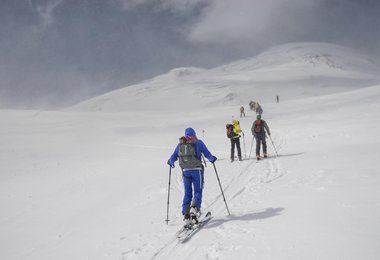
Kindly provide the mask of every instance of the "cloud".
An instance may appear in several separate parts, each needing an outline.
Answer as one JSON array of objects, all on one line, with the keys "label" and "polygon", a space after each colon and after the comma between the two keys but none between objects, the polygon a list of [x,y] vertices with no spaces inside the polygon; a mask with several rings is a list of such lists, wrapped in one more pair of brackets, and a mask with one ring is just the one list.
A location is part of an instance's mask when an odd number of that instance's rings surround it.
[{"label": "cloud", "polygon": [[258,41],[261,39],[273,38],[273,34],[279,34],[283,35],[283,31],[295,33],[299,28],[302,20],[307,23],[309,19],[305,14],[310,14],[315,7],[316,0],[268,0],[264,1],[260,0],[238,0],[232,1],[224,0],[222,1],[215,1],[213,5],[205,9],[202,18],[193,27],[189,35],[189,40],[193,42],[210,43],[231,43],[239,41]]},{"label": "cloud", "polygon": [[[103,93],[116,88],[125,86],[168,71],[173,68],[187,66],[212,67],[235,60],[252,56],[272,46],[289,42],[306,41],[322,41],[344,45],[380,55],[379,41],[380,1],[376,0],[230,0],[34,0],[16,1],[12,0],[2,0],[0,6],[0,57],[0,101],[6,99],[11,100],[9,104],[28,102],[32,105],[36,100],[47,98],[50,103],[58,102],[69,104],[83,98]],[[77,95],[80,88],[84,95]]]},{"label": "cloud", "polygon": [[[34,30],[35,30],[40,33],[45,31],[55,24],[55,20],[53,15],[55,10],[63,1],[64,0],[55,0],[46,3],[37,5],[35,8],[36,12],[38,13],[39,21],[38,25],[34,26]],[[28,2],[32,5],[32,1]]]},{"label": "cloud", "polygon": [[144,4],[148,3],[150,1],[146,0],[114,0],[114,2],[122,4],[121,5],[123,10],[129,10],[133,9],[138,6]]},{"label": "cloud", "polygon": [[192,11],[200,6],[208,5],[214,2],[214,0],[113,0],[119,2],[124,10],[131,10],[137,7],[150,4],[154,6],[156,11],[168,10],[173,12],[184,13],[188,13]]}]

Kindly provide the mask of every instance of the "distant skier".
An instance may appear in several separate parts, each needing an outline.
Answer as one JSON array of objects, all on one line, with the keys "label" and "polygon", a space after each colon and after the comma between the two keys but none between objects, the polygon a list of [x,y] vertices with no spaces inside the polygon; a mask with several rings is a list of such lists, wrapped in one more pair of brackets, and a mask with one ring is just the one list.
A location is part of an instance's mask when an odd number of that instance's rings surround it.
[{"label": "distant skier", "polygon": [[227,137],[230,138],[231,142],[231,152],[230,156],[231,158],[231,162],[235,161],[234,160],[234,156],[235,148],[235,145],[237,150],[239,161],[242,161],[241,149],[240,144],[240,139],[242,131],[240,127],[240,124],[238,120],[234,119],[232,122],[232,124],[227,124]]},{"label": "distant skier", "polygon": [[240,117],[241,119],[244,115],[245,118],[245,115],[244,106],[241,106],[240,109]]},{"label": "distant skier", "polygon": [[[201,159],[202,153],[210,162],[214,163],[217,159],[207,148],[203,141],[199,139],[197,139],[196,134],[193,128],[186,128],[184,136],[180,137],[179,142],[167,163],[173,168],[176,160],[179,159],[179,164],[182,170],[184,187],[184,195],[182,207],[182,213],[184,217],[185,226],[199,222],[198,219],[201,214],[201,208],[204,177],[204,168]],[[194,189],[194,195],[192,194]]]},{"label": "distant skier", "polygon": [[261,119],[261,115],[257,115],[257,120],[255,120],[253,124],[251,129],[252,133],[256,140],[256,156],[257,160],[260,160],[260,151],[261,145],[262,143],[263,151],[263,155],[265,159],[267,156],[266,131],[270,137],[270,130],[266,122],[267,121],[265,121]]},{"label": "distant skier", "polygon": [[277,95],[276,98],[276,102],[279,103],[279,95]]},{"label": "distant skier", "polygon": [[254,106],[255,102],[251,100],[249,103],[250,110],[254,110]]},{"label": "distant skier", "polygon": [[256,110],[256,114],[261,115],[263,112],[263,110],[261,106],[258,102],[255,102],[254,107],[255,112]]}]

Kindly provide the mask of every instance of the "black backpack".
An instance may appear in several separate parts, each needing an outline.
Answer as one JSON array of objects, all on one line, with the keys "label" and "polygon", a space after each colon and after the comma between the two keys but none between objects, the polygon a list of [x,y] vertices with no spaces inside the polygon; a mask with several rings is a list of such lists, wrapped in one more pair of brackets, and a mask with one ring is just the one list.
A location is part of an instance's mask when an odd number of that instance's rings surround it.
[{"label": "black backpack", "polygon": [[231,124],[227,124],[226,127],[226,133],[228,138],[233,138],[234,136],[234,131],[233,133],[234,126]]}]

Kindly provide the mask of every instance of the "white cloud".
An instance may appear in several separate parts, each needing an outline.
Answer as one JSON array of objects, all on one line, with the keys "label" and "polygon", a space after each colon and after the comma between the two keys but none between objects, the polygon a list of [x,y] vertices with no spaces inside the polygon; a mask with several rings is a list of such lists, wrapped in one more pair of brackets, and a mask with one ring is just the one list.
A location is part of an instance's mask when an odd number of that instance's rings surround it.
[{"label": "white cloud", "polygon": [[282,28],[286,31],[297,31],[290,27],[298,27],[303,25],[298,24],[300,17],[304,18],[302,14],[307,13],[313,9],[314,5],[318,0],[233,0],[221,0],[216,2],[208,8],[206,8],[202,18],[191,30],[189,37],[190,41],[212,43],[222,42],[227,43],[236,41],[253,40],[259,37],[266,37],[270,34],[277,33],[283,34]]}]

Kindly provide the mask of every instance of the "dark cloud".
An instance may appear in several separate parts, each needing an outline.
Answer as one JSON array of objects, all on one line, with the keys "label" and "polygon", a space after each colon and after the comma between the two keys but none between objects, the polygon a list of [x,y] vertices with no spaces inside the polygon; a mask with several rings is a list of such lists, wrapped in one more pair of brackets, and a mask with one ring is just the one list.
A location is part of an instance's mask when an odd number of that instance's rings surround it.
[{"label": "dark cloud", "polygon": [[379,44],[380,6],[379,1],[361,0],[280,0],[237,0],[233,1],[189,0],[31,0],[21,1],[2,0],[0,6],[0,107],[47,107],[58,108],[118,88],[122,87],[165,72],[174,67],[187,66],[211,67],[237,59],[254,55],[268,47],[288,42],[301,41],[323,41],[346,45],[380,56]]}]

